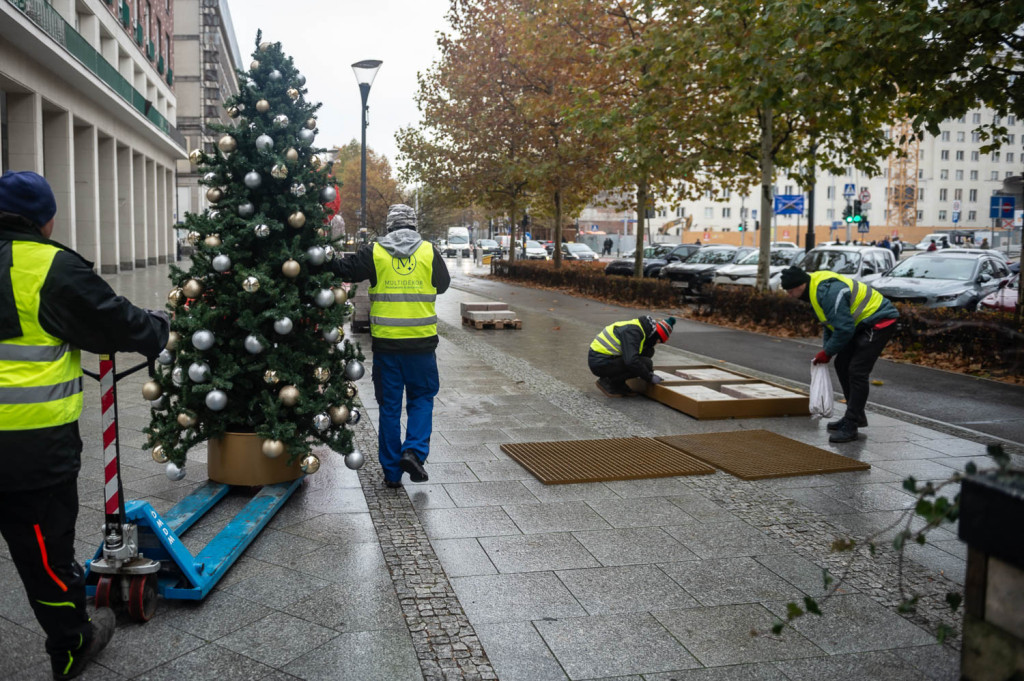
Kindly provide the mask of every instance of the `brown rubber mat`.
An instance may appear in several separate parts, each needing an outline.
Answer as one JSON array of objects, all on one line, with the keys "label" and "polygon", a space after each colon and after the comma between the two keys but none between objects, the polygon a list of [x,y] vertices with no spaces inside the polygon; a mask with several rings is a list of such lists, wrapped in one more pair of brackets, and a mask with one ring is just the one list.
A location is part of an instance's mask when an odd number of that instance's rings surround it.
[{"label": "brown rubber mat", "polygon": [[661,437],[655,439],[662,442],[744,480],[751,480],[839,472],[866,470],[870,468],[868,464],[802,443],[766,430],[743,430],[729,432]]},{"label": "brown rubber mat", "polygon": [[685,454],[678,449],[651,438],[618,438],[610,439],[501,444],[501,449],[528,470],[544,484],[563,484],[706,474],[714,473],[715,469]]}]

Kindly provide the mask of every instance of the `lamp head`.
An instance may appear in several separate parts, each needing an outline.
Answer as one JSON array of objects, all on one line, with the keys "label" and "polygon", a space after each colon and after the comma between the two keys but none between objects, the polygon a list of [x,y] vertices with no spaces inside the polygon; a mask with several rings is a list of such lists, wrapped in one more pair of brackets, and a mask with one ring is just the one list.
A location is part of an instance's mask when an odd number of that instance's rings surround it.
[{"label": "lamp head", "polygon": [[379,69],[382,64],[382,60],[363,60],[353,64],[352,67],[358,83],[361,87],[365,86],[366,88],[370,87]]}]

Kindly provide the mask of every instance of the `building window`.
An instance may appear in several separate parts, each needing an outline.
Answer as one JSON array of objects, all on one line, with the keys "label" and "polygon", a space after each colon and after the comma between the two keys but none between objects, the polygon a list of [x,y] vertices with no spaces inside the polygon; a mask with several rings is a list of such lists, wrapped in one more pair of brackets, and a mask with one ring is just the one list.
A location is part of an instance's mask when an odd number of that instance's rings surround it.
[{"label": "building window", "polygon": [[704,212],[705,212],[704,218],[710,219],[714,217],[713,211],[713,207],[706,207]]},{"label": "building window", "polygon": [[947,169],[943,169],[941,170],[940,171],[940,179],[944,180],[948,179],[948,171]]},{"label": "building window", "polygon": [[826,188],[826,198],[829,199],[833,199],[835,195],[835,188],[834,186],[830,186]]},{"label": "building window", "polygon": [[826,212],[826,218],[828,221],[832,221],[835,217],[835,210],[833,209],[827,209]]},{"label": "building window", "polygon": [[998,175],[998,171],[992,171],[990,175],[990,180],[995,181],[999,180]]},{"label": "building window", "polygon": [[975,162],[979,161],[980,159],[980,152],[978,151],[972,151],[971,154],[971,160]]},{"label": "building window", "polygon": [[724,188],[722,194],[723,198],[727,199],[731,198],[731,189],[728,188]]},{"label": "building window", "polygon": [[941,141],[947,142],[951,140],[951,136],[949,131],[942,131],[941,134]]},{"label": "building window", "polygon": [[1000,124],[1000,120],[1001,120],[999,115],[994,115],[993,118],[993,125],[999,126],[998,125]]},{"label": "building window", "polygon": [[997,163],[1000,159],[1000,152],[996,151],[995,151],[991,153],[991,160]]},{"label": "building window", "polygon": [[1015,125],[1016,119],[1015,115],[1012,114],[1007,116],[1007,126],[1011,126]]},{"label": "building window", "polygon": [[962,170],[959,170],[955,171],[955,179],[958,180],[963,180],[964,178],[964,171]]},{"label": "building window", "polygon": [[972,210],[968,212],[968,219],[971,221],[975,221],[977,218],[977,211]]},{"label": "building window", "polygon": [[1014,163],[1014,153],[1012,152],[1007,152],[1006,155],[1006,162],[1010,164]]},{"label": "building window", "polygon": [[944,210],[940,210],[938,213],[938,219],[941,221],[945,221],[947,218],[947,212]]},{"label": "building window", "polygon": [[959,188],[955,189],[954,190],[954,200],[962,200],[963,194],[963,190]]},{"label": "building window", "polygon": [[923,201],[925,197],[925,189],[923,188],[919,188],[918,195],[918,199],[919,201]]},{"label": "building window", "polygon": [[969,196],[968,201],[972,203],[976,203],[978,195],[977,189],[969,189]]},{"label": "building window", "polygon": [[966,136],[964,131],[958,131],[956,141],[959,142],[965,142],[965,138]]},{"label": "building window", "polygon": [[969,174],[969,179],[973,181],[977,181],[979,178],[979,174],[977,170],[972,170]]},{"label": "building window", "polygon": [[959,149],[956,153],[956,160],[959,161],[963,161],[964,159],[964,151]]},{"label": "building window", "polygon": [[920,211],[917,211],[917,219],[919,222],[923,221],[924,217],[924,213],[922,210],[918,210]]},{"label": "building window", "polygon": [[943,202],[947,200],[948,194],[948,190],[945,188],[940,188],[939,191],[939,200]]},{"label": "building window", "polygon": [[981,114],[979,113],[976,113],[972,114],[972,123],[976,124],[980,124],[981,122]]},{"label": "building window", "polygon": [[1012,177],[1013,177],[1013,172],[1009,171],[1006,171],[1004,175],[1004,179],[1008,179]]},{"label": "building window", "polygon": [[677,207],[675,211],[676,217],[679,218],[685,217],[685,208],[683,207]]},{"label": "building window", "polygon": [[979,132],[972,132],[972,140],[971,138],[972,143],[980,143],[981,139],[981,136]]},{"label": "building window", "polygon": [[940,159],[943,160],[949,160],[949,150],[941,150],[940,155]]},{"label": "building window", "polygon": [[1012,144],[1011,145],[1015,143],[1015,136],[1014,134],[1010,134],[1007,136],[1008,140],[1008,144]]},{"label": "building window", "polygon": [[924,171],[923,169],[919,169],[918,172],[918,179],[923,179],[924,177]]},{"label": "building window", "polygon": [[722,210],[722,218],[730,218],[731,216],[731,211],[730,207],[723,207]]},{"label": "building window", "polygon": [[713,200],[714,198],[713,193],[710,189],[705,192],[705,200]]}]

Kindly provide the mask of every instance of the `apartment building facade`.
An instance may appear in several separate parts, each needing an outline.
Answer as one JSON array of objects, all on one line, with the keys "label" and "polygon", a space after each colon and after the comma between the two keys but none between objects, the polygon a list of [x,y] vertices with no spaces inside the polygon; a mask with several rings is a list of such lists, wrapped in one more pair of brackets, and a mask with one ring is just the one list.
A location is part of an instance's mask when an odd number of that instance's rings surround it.
[{"label": "apartment building facade", "polygon": [[58,206],[54,237],[93,261],[100,272],[109,273],[162,263],[174,258],[175,162],[186,155],[184,140],[175,126],[177,106],[174,90],[173,0],[0,0],[0,170],[31,170],[44,174],[54,189]]}]

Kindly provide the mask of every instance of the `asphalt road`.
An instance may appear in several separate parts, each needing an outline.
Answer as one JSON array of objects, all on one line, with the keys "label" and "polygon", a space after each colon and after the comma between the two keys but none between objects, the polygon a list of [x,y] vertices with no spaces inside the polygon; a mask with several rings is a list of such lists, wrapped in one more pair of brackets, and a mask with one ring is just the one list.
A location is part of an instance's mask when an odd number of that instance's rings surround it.
[{"label": "asphalt road", "polygon": [[[871,380],[880,380],[884,385],[872,386],[869,402],[939,422],[958,426],[1018,443],[1024,443],[1024,387],[968,376],[962,374],[879,359]],[[509,302],[527,328],[555,329],[558,334],[523,334],[511,350],[546,370],[558,372],[561,352],[551,353],[552,343],[577,345],[583,353],[595,333],[609,323],[646,313],[666,315],[673,310],[648,310],[604,304],[584,298],[512,285],[471,274],[449,263],[453,274],[453,287],[489,299]],[[669,343],[673,347],[806,385],[809,381],[809,361],[820,347],[820,338],[786,339],[679,319]]]}]

